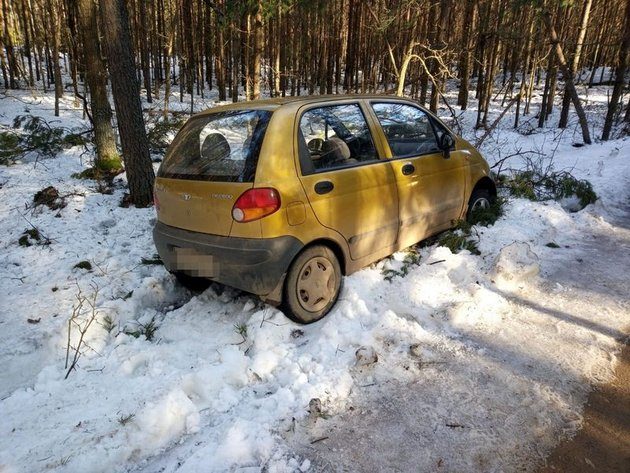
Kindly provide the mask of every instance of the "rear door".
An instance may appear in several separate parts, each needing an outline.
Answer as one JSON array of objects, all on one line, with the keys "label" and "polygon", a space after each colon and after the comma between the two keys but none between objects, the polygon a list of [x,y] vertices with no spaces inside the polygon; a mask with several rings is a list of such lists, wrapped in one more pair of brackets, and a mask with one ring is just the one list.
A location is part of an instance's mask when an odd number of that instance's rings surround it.
[{"label": "rear door", "polygon": [[448,132],[423,110],[409,103],[396,101],[372,101],[371,106],[385,136],[391,153],[391,164],[396,180],[399,199],[399,215],[400,223],[399,246],[404,247],[411,245],[442,229],[449,227],[461,214],[463,202],[467,161],[459,152],[452,150],[447,160],[438,145],[438,133]]},{"label": "rear door", "polygon": [[229,235],[233,220],[231,215],[232,207],[239,195],[253,186],[258,157],[271,112],[263,110],[236,110],[192,117],[178,134],[169,149],[159,171],[155,186],[155,195],[158,206],[157,213],[159,221],[171,226],[193,231],[225,236]]},{"label": "rear door", "polygon": [[395,177],[387,160],[380,159],[363,109],[358,101],[342,102],[337,101],[329,104],[319,104],[303,108],[298,115],[298,138],[301,173],[301,181],[315,215],[321,224],[340,233],[348,243],[352,260],[360,259],[395,244],[398,232],[398,200]]}]

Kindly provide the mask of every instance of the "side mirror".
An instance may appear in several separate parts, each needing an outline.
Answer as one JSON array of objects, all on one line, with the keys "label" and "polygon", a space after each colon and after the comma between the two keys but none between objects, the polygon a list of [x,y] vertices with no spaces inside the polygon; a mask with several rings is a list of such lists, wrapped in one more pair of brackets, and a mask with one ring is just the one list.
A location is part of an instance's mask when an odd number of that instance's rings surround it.
[{"label": "side mirror", "polygon": [[444,132],[441,136],[438,144],[439,148],[443,151],[445,160],[450,158],[450,151],[453,147],[455,145],[455,141],[452,135],[448,133]]}]

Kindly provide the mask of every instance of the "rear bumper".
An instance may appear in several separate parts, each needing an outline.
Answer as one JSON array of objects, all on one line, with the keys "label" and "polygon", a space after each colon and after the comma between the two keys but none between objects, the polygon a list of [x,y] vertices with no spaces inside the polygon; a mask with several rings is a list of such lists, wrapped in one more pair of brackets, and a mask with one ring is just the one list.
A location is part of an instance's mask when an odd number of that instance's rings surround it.
[{"label": "rear bumper", "polygon": [[153,231],[154,241],[158,252],[168,271],[178,271],[194,276],[203,277],[261,296],[271,296],[272,301],[280,302],[280,286],[291,262],[297,253],[302,249],[303,245],[297,238],[290,236],[262,239],[253,239],[219,236],[189,231],[173,227],[157,222]]}]

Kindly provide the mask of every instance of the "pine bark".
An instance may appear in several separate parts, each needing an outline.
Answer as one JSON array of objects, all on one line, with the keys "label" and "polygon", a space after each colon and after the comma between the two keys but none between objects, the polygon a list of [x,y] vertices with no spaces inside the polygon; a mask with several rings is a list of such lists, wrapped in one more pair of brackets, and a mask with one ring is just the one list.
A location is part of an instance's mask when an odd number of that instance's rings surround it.
[{"label": "pine bark", "polygon": [[[619,106],[619,102],[625,83],[625,76],[628,63],[628,57],[630,50],[630,0],[626,0],[625,17],[625,23],[622,42],[619,50],[618,63],[616,70],[615,81],[605,121],[602,138],[605,141],[609,139],[613,124],[614,118],[617,113]],[[630,116],[627,112],[626,117]]]},{"label": "pine bark", "polygon": [[146,207],[152,203],[152,188],[154,177],[140,99],[140,89],[138,79],[136,75],[127,8],[124,0],[100,0],[101,18],[114,100],[126,172],[129,185],[131,202],[138,207]]},{"label": "pine bark", "polygon": [[[580,63],[583,44],[585,39],[590,16],[591,7],[592,5],[592,0],[586,0],[584,6],[582,13],[582,19],[579,30],[576,46],[571,65],[571,73],[575,76]],[[567,128],[569,111],[571,100],[571,98],[565,87],[565,91],[563,96],[563,100],[560,119],[558,127],[561,128]]]},{"label": "pine bark", "polygon": [[55,100],[54,109],[55,116],[59,116],[60,110],[60,100],[63,95],[63,87],[61,69],[59,62],[60,44],[61,43],[60,24],[56,0],[48,0],[48,12],[50,16],[52,30],[52,65],[54,81]]},{"label": "pine bark", "polygon": [[586,117],[580,100],[573,82],[573,77],[566,60],[561,44],[554,26],[549,11],[543,11],[542,17],[549,34],[558,62],[559,67],[562,72],[563,78],[565,82],[566,91],[570,96],[577,113],[582,132],[583,138],[585,144],[591,144],[590,134]]},{"label": "pine bark", "polygon": [[107,92],[107,80],[105,64],[101,55],[98,33],[97,7],[93,0],[78,0],[78,16],[80,33],[83,45],[83,53],[85,68],[85,77],[90,93],[90,101],[95,139],[96,155],[94,166],[97,170],[108,172],[116,172],[123,167],[116,146],[115,137],[112,126],[112,114]]},{"label": "pine bark", "polygon": [[253,46],[252,71],[252,86],[251,97],[254,101],[260,98],[261,67],[263,48],[263,38],[262,0],[258,0],[256,12],[253,18]]}]

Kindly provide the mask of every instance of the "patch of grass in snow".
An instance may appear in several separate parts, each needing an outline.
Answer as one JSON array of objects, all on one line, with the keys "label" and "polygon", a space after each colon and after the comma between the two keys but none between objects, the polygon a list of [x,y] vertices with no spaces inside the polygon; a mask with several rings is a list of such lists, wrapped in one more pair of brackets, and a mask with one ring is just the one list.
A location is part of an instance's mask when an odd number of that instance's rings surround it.
[{"label": "patch of grass in snow", "polygon": [[102,327],[109,333],[110,333],[115,329],[116,325],[116,324],[113,318],[109,315],[105,315],[101,323]]},{"label": "patch of grass in snow", "polygon": [[158,254],[154,254],[152,258],[146,258],[142,257],[141,260],[141,264],[146,265],[162,265],[164,264],[159,255]]},{"label": "patch of grass in snow", "polygon": [[238,323],[240,324],[234,324],[234,328],[236,333],[242,337],[242,341],[236,344],[238,344],[239,345],[243,343],[247,340],[247,328],[246,324],[242,323]]},{"label": "patch of grass in snow", "polygon": [[120,425],[125,426],[135,418],[135,414],[131,413],[132,414],[124,415],[120,415],[117,420]]},{"label": "patch of grass in snow", "polygon": [[92,270],[92,266],[90,262],[86,260],[83,260],[73,266],[73,268],[80,269],[88,270],[88,271]]},{"label": "patch of grass in snow", "polygon": [[34,227],[33,228],[25,230],[21,236],[18,240],[18,245],[24,247],[29,247],[35,245],[50,245],[50,240],[41,234],[38,228]]},{"label": "patch of grass in snow", "polygon": [[18,239],[18,243],[19,245],[24,247],[28,247],[32,246],[32,244],[29,239],[28,235],[24,234]]},{"label": "patch of grass in snow", "polygon": [[127,335],[137,338],[144,336],[147,341],[152,341],[158,328],[159,328],[155,320],[155,317],[152,317],[148,323],[142,324],[136,321],[137,328],[133,330],[126,328],[122,331]]}]

